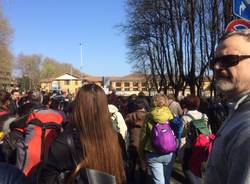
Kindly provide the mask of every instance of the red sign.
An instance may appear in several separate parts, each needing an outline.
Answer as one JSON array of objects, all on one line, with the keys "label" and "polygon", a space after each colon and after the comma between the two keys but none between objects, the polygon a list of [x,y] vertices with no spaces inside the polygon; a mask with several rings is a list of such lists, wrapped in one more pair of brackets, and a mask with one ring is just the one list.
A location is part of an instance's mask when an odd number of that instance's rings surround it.
[{"label": "red sign", "polygon": [[231,21],[227,26],[225,30],[226,31],[241,30],[246,29],[250,29],[250,22],[242,19],[238,19]]}]

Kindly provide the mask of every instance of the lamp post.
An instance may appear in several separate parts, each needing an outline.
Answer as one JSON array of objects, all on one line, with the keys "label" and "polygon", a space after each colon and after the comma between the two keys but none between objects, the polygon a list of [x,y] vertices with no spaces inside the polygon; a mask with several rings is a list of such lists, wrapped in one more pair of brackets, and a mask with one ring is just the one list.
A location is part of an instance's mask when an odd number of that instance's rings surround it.
[{"label": "lamp post", "polygon": [[83,75],[82,71],[83,65],[83,50],[82,41],[80,44],[80,63],[81,61],[80,65],[81,77],[81,83],[83,86]]}]

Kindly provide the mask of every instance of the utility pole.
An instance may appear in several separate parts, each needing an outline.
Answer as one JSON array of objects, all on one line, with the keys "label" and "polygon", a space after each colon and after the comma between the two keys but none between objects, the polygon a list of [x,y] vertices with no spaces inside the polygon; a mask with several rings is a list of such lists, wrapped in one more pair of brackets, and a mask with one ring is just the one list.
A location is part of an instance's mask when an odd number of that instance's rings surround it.
[{"label": "utility pole", "polygon": [[81,77],[81,82],[83,86],[83,75],[82,71],[83,67],[83,49],[82,42],[80,42],[80,63],[81,61],[80,65]]},{"label": "utility pole", "polygon": [[81,63],[80,67],[82,70],[83,66],[83,50],[82,41],[80,44],[80,59]]}]

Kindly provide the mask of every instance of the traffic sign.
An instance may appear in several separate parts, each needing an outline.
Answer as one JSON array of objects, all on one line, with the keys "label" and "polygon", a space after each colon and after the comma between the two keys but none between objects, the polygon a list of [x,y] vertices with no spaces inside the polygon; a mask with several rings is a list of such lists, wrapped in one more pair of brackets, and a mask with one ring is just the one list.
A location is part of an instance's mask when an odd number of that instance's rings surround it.
[{"label": "traffic sign", "polygon": [[239,17],[250,21],[250,0],[233,0],[233,11],[234,15],[235,15]]},{"label": "traffic sign", "polygon": [[225,30],[226,31],[240,30],[245,29],[250,29],[250,22],[243,19],[238,19],[231,21],[227,26]]}]

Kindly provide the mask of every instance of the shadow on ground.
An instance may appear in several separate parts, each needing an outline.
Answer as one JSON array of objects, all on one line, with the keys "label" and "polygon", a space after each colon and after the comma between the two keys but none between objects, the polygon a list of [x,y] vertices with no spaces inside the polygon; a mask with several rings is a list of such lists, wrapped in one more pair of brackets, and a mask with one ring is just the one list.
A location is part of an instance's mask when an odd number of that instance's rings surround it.
[{"label": "shadow on ground", "polygon": [[[181,164],[177,162],[175,162],[172,174],[171,180],[171,184],[185,184],[185,178],[183,173],[182,170]],[[147,174],[142,177],[140,177],[139,171],[135,171],[135,178],[132,180],[128,181],[128,184],[153,184],[152,178],[150,173]]]}]

